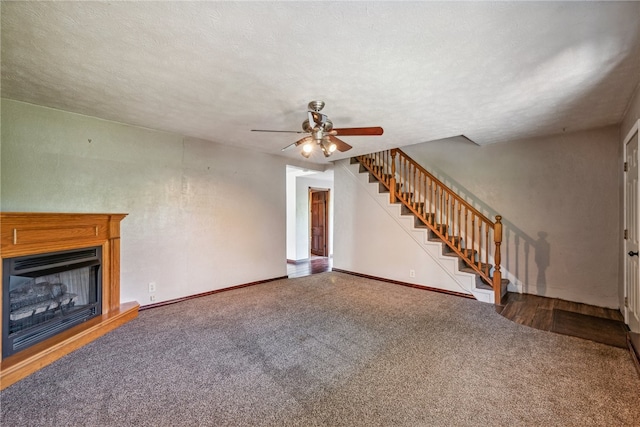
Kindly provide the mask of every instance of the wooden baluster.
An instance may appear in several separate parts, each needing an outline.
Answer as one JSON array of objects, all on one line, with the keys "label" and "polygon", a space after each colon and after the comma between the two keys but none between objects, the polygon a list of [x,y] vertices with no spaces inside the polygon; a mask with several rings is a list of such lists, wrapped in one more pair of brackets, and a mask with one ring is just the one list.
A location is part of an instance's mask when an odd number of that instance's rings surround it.
[{"label": "wooden baluster", "polygon": [[461,250],[462,233],[461,224],[461,209],[462,205],[460,202],[458,205],[458,241],[457,246],[458,250]]},{"label": "wooden baluster", "polygon": [[489,278],[489,229],[488,224],[485,223],[485,257],[484,255],[486,265],[485,268],[485,273]]},{"label": "wooden baluster", "polygon": [[413,171],[413,209],[415,210],[417,205],[416,201],[418,200],[418,168],[414,166]]},{"label": "wooden baluster", "polygon": [[501,304],[502,293],[501,260],[502,225],[501,221],[502,217],[498,215],[494,218],[496,218],[496,222],[494,225],[494,235],[495,249],[494,260],[495,266],[493,278],[494,300],[494,304]]},{"label": "wooden baluster", "polygon": [[416,165],[410,162],[409,165],[409,205],[411,208],[415,208],[414,204],[413,203],[416,199],[416,184],[414,180],[413,179],[415,175],[416,169]]},{"label": "wooden baluster", "polygon": [[476,255],[473,259],[476,266],[481,271],[482,271],[481,267],[482,247],[482,222],[481,218],[478,217],[477,228],[477,241],[476,248],[477,246]]},{"label": "wooden baluster", "polygon": [[481,272],[482,268],[482,260],[480,255],[482,247],[482,221],[480,217],[478,217],[478,258],[477,265]]},{"label": "wooden baluster", "polygon": [[[441,203],[440,205],[441,194],[439,185],[436,183],[434,183],[435,193],[435,204],[434,225],[439,225],[437,224],[441,223],[440,217],[441,213]],[[440,230],[439,228],[438,226],[438,230]]]},{"label": "wooden baluster", "polygon": [[420,208],[420,214],[424,219],[424,208],[427,204],[427,194],[424,192],[427,191],[426,182],[426,175],[423,171],[420,174],[420,195],[421,193],[420,201],[422,204]]},{"label": "wooden baluster", "polygon": [[399,153],[396,161],[397,163],[397,183],[398,191],[397,189],[398,198],[401,198],[402,178],[402,157]]},{"label": "wooden baluster", "polygon": [[451,225],[449,231],[449,237],[448,241],[453,243],[453,239],[456,234],[456,208],[457,200],[452,194],[451,199],[451,207],[450,205],[451,212],[450,223]]},{"label": "wooden baluster", "polygon": [[408,180],[407,201],[410,207],[411,205],[412,207],[413,197],[413,171],[415,170],[415,166],[411,161],[407,160],[408,162],[408,168],[407,173],[408,171],[407,182]]},{"label": "wooden baluster", "polygon": [[422,200],[424,196],[422,185],[423,187],[423,173],[421,170],[417,170],[417,179],[416,202],[416,208],[418,213],[421,218],[422,216],[423,211],[422,206],[423,206],[422,201]]},{"label": "wooden baluster", "polygon": [[426,178],[426,184],[427,188],[426,190],[427,196],[426,205],[424,206],[428,206],[427,212],[429,213],[433,212],[432,203],[433,198],[432,195],[432,185],[431,181],[429,177]]},{"label": "wooden baluster", "polygon": [[434,226],[437,222],[437,198],[438,196],[437,191],[437,187],[434,181],[432,179],[431,182],[431,205],[432,203],[431,210],[432,215],[431,218],[431,222]]},{"label": "wooden baluster", "polygon": [[410,165],[409,161],[405,156],[404,161],[405,165],[404,172],[404,176],[403,180],[404,184],[404,189],[403,193],[405,202],[409,201],[410,182],[409,184],[410,169]]},{"label": "wooden baluster", "polygon": [[406,199],[410,207],[412,202],[413,196],[412,197],[413,190],[413,184],[412,180],[414,165],[407,158],[407,192]]},{"label": "wooden baluster", "polygon": [[468,210],[466,206],[465,205],[464,216],[464,233],[465,249],[468,249],[469,244],[468,231],[469,218],[468,217]]},{"label": "wooden baluster", "polygon": [[386,185],[387,184],[388,186],[390,182],[390,154],[389,150],[386,150],[385,153],[385,173],[384,171]]},{"label": "wooden baluster", "polygon": [[448,190],[445,194],[445,237],[448,241],[449,236],[450,214],[450,196]]},{"label": "wooden baluster", "polygon": [[404,181],[403,183],[404,177],[404,159],[401,154],[398,161],[399,163],[399,195],[402,200],[403,196],[402,192],[404,185]]},{"label": "wooden baluster", "polygon": [[430,212],[429,203],[430,198],[429,197],[429,179],[428,175],[424,174],[424,198],[423,215],[426,219],[428,214]]},{"label": "wooden baluster", "polygon": [[439,193],[439,231],[441,235],[443,231],[442,227],[443,225],[443,220],[444,200],[444,191],[442,187],[443,186],[438,185]]},{"label": "wooden baluster", "polygon": [[396,203],[396,195],[397,193],[395,173],[396,173],[396,169],[395,158],[397,153],[396,149],[390,150],[391,160],[391,175],[389,187],[390,189],[390,203]]},{"label": "wooden baluster", "polygon": [[409,205],[409,206],[413,208],[413,203],[415,199],[415,184],[414,180],[415,172],[416,169],[414,164],[410,162],[409,171],[409,182],[410,182],[409,186],[410,190],[409,191],[410,195],[408,199]]},{"label": "wooden baluster", "polygon": [[467,251],[468,258],[472,260],[475,265],[475,262],[469,254],[472,253],[472,252],[476,245],[475,244],[475,219],[476,215],[472,213],[471,224],[472,233],[471,238],[471,247],[467,249],[468,253]]},{"label": "wooden baluster", "polygon": [[436,181],[433,184],[435,192],[434,193],[434,218],[433,220],[434,224],[438,224],[438,218],[440,207],[440,191],[439,186]]},{"label": "wooden baluster", "polygon": [[400,156],[400,196],[403,201],[404,199],[404,194],[403,194],[405,186],[404,180],[405,172],[405,160],[403,156]]}]

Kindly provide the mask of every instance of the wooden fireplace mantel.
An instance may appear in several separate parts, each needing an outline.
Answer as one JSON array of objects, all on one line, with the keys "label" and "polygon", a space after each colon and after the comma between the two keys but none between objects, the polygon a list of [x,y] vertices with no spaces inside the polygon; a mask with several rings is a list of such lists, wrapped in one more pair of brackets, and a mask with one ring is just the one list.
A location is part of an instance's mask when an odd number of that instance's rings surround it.
[{"label": "wooden fireplace mantel", "polygon": [[[120,222],[127,214],[29,213],[0,213],[0,259],[36,254],[98,246],[102,246],[102,315],[74,327],[0,361],[0,389],[3,389],[69,353],[129,321],[137,317],[139,303],[133,302],[120,304]],[[2,295],[0,291],[0,320],[2,317]],[[2,277],[2,262],[0,262],[0,277]]]}]

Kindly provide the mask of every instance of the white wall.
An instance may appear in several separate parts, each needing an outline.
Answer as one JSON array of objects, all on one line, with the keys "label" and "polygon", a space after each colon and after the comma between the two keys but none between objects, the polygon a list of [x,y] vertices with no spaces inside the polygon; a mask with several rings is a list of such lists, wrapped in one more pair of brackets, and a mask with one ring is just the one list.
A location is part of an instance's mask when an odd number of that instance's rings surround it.
[{"label": "white wall", "polygon": [[122,301],[137,300],[143,305],[150,303],[148,282],[157,282],[157,302],[231,286],[286,275],[285,172],[286,159],[172,134],[149,130],[9,100],[2,100],[1,201],[3,211],[64,212],[121,212],[130,214],[122,221],[122,243],[121,288]]},{"label": "white wall", "polygon": [[596,130],[480,147],[475,144],[445,140],[404,147],[404,151],[429,170],[436,171],[443,181],[456,188],[481,210],[492,217],[497,213],[504,217],[503,267],[508,271],[507,277],[523,292],[614,308],[619,308],[618,288],[619,278],[618,261],[621,236],[619,178],[619,127],[614,126]]}]

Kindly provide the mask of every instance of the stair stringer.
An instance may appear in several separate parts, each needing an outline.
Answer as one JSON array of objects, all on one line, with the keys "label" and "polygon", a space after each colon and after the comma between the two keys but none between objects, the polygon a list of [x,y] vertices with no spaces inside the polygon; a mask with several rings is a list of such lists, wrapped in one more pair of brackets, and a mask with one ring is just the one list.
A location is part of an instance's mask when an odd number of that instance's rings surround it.
[{"label": "stair stringer", "polygon": [[380,193],[378,181],[369,182],[369,173],[359,173],[359,164],[350,164],[347,160],[336,162],[336,166],[342,168],[391,219],[398,225],[400,230],[407,234],[431,260],[451,279],[447,285],[441,286],[437,283],[429,283],[428,286],[445,290],[473,295],[477,300],[493,304],[494,295],[492,289],[477,288],[477,275],[461,271],[459,258],[444,254],[444,242],[429,240],[429,230],[415,227],[415,215],[402,215],[402,203],[390,204],[388,193]]}]

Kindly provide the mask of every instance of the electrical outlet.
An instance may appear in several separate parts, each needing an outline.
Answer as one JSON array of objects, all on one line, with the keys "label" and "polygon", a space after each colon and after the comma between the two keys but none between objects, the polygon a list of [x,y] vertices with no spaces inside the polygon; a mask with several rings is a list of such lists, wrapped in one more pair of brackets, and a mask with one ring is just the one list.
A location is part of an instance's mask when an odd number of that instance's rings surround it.
[{"label": "electrical outlet", "polygon": [[414,278],[415,278],[416,274],[415,275],[415,270],[411,269],[409,272],[409,277]]},{"label": "electrical outlet", "polygon": [[148,286],[149,293],[152,293],[156,291],[156,283],[154,282],[150,282]]},{"label": "electrical outlet", "polygon": [[156,300],[156,296],[154,295],[150,295],[150,300],[151,302],[155,302]]}]

